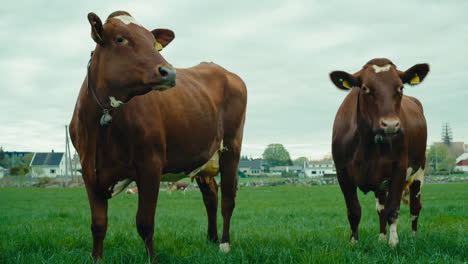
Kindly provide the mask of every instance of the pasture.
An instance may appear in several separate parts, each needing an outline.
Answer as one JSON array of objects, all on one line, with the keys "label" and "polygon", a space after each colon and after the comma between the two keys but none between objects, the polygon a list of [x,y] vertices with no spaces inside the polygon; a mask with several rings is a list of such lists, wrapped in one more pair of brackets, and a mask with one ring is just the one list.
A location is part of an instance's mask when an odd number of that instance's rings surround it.
[{"label": "pasture", "polygon": [[[415,238],[411,237],[410,220],[408,206],[402,206],[399,227],[400,244],[394,249],[378,241],[378,217],[375,211],[375,201],[372,193],[359,195],[363,211],[360,229],[360,242],[356,245],[349,245],[348,240],[350,234],[343,197],[338,186],[280,186],[259,188],[240,187],[231,227],[232,251],[228,254],[219,254],[217,245],[205,241],[207,221],[201,195],[198,190],[189,190],[186,195],[176,191],[170,195],[165,192],[160,193],[156,216],[155,239],[156,250],[160,263],[466,263],[468,259],[468,184],[430,184],[423,187],[423,206],[419,226],[419,235]],[[92,245],[90,226],[90,212],[85,189],[0,188],[0,263],[92,263],[90,256]],[[108,233],[106,237],[103,263],[145,263],[144,246],[135,228],[137,197],[121,194],[110,200]],[[218,223],[221,232],[221,217],[219,212]]]}]

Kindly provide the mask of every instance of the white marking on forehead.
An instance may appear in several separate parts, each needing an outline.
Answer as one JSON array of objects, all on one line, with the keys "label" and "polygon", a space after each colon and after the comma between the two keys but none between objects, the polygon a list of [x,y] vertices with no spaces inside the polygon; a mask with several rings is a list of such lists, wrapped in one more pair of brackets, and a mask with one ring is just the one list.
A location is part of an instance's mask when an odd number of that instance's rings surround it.
[{"label": "white marking on forehead", "polygon": [[119,20],[123,23],[127,25],[131,23],[135,24],[139,26],[143,27],[142,25],[135,20],[132,16],[125,15],[122,15],[118,16],[112,17]]},{"label": "white marking on forehead", "polygon": [[382,66],[372,65],[373,69],[374,67],[375,73],[376,73],[388,71],[390,70],[391,66],[392,65],[388,64],[384,66]]}]

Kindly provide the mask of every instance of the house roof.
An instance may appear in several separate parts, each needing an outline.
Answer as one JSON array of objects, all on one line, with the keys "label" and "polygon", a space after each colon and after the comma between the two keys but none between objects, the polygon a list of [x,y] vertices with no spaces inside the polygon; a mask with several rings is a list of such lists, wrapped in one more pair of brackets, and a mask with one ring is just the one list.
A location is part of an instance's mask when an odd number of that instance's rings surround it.
[{"label": "house roof", "polygon": [[41,153],[37,153],[36,152],[31,162],[30,166],[45,166],[43,165],[50,166],[58,166],[60,163],[62,159],[64,154],[63,152],[59,152]]},{"label": "house roof", "polygon": [[463,160],[459,161],[456,165],[457,166],[468,166],[468,160]]},{"label": "house roof", "polygon": [[460,163],[459,162],[464,160],[468,160],[468,152],[462,154],[457,158],[456,159],[456,163]]},{"label": "house roof", "polygon": [[256,169],[261,170],[262,168],[262,159],[254,159],[252,160],[240,160],[239,163],[239,168],[245,168]]}]

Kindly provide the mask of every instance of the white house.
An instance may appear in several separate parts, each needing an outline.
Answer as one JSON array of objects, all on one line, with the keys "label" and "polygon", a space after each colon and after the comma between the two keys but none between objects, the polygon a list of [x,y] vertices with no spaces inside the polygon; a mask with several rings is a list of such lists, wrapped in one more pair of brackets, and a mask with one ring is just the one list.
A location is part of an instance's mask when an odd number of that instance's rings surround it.
[{"label": "white house", "polygon": [[34,154],[30,164],[32,177],[51,177],[64,176],[66,168],[65,163],[65,156],[63,152],[53,152],[48,153],[42,153],[38,152]]},{"label": "white house", "polygon": [[304,173],[306,177],[319,177],[327,175],[331,175],[336,174],[336,170],[333,162],[331,161],[315,161],[305,164],[304,169]]},{"label": "white house", "polygon": [[4,175],[4,169],[1,165],[0,167],[0,179],[2,179]]},{"label": "white house", "polygon": [[468,152],[462,154],[456,159],[456,163],[455,170],[458,171],[468,172]]}]

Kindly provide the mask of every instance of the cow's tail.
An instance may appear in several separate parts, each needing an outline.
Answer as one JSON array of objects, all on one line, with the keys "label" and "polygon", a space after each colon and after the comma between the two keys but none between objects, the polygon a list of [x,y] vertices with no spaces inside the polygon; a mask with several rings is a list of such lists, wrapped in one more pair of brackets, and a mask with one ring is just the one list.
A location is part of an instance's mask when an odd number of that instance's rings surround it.
[{"label": "cow's tail", "polygon": [[402,200],[405,205],[409,205],[409,201],[410,197],[409,198],[410,192],[409,187],[411,184],[411,182],[408,186],[408,184],[405,185],[402,195]]}]

